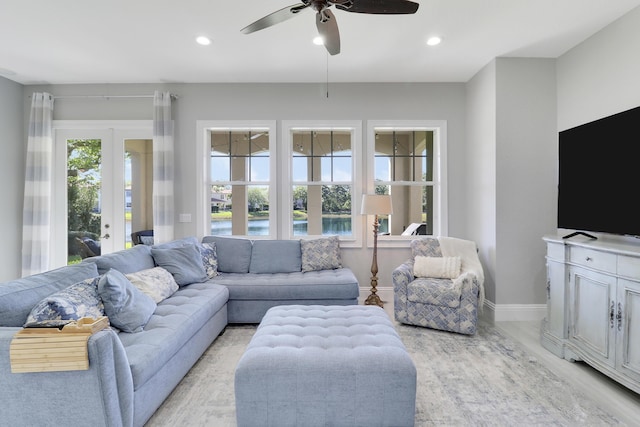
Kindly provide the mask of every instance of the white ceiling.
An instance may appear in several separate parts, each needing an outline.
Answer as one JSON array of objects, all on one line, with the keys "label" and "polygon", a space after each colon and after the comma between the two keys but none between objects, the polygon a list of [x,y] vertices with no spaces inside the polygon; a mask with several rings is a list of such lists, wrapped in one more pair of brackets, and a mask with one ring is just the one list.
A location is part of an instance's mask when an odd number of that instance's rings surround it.
[{"label": "white ceiling", "polygon": [[[414,15],[381,16],[350,13],[332,8],[340,29],[342,50],[339,55],[329,57],[323,47],[311,43],[317,33],[314,14],[310,9],[283,23],[248,35],[242,34],[240,29],[267,14],[292,4],[297,0],[114,0],[102,1],[80,0],[0,0],[0,75],[23,84],[253,82],[384,82],[465,82],[495,57],[507,56],[555,58],[640,4],[640,0],[418,0],[420,10]],[[205,47],[194,43],[195,37],[202,34],[210,36],[214,43]],[[426,38],[438,34],[444,41],[437,47],[426,47]]]}]

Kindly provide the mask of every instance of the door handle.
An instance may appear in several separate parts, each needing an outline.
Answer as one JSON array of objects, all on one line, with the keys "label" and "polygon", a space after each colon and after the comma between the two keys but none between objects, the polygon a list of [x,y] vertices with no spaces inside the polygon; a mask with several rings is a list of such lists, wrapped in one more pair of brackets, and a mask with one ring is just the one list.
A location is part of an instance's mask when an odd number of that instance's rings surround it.
[{"label": "door handle", "polygon": [[614,329],[614,323],[615,309],[615,305],[613,301],[611,301],[610,312],[609,311],[610,323],[610,328]]},{"label": "door handle", "polygon": [[618,331],[621,331],[622,315],[622,309],[620,301],[618,304],[617,317],[616,315],[617,323],[617,327]]}]

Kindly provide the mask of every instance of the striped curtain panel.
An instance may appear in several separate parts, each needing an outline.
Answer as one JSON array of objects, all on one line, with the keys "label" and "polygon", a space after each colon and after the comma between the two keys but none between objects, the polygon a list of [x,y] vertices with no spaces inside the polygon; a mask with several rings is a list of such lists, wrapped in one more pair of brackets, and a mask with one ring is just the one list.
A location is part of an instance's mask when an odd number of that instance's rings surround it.
[{"label": "striped curtain panel", "polygon": [[33,93],[32,98],[28,134],[25,179],[23,215],[22,272],[23,277],[49,270],[52,201],[51,197],[52,183],[52,164],[53,142],[52,118],[53,114],[53,97],[47,93]]},{"label": "striped curtain panel", "polygon": [[174,236],[174,158],[173,123],[171,117],[171,93],[156,91],[154,95],[153,138],[153,216],[154,244],[172,241]]}]

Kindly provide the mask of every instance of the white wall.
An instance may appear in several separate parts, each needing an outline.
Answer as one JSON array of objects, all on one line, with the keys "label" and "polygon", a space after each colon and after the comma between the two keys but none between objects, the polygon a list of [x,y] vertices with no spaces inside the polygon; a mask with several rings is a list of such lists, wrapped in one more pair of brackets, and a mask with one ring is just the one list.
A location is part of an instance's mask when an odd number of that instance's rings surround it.
[{"label": "white wall", "polygon": [[[55,95],[104,94],[152,94],[155,89],[168,90],[180,96],[174,103],[173,114],[175,122],[176,160],[176,201],[178,213],[190,213],[195,217],[196,198],[193,190],[197,179],[194,166],[197,156],[196,120],[237,120],[241,119],[276,120],[279,133],[283,120],[313,119],[318,120],[361,120],[366,127],[366,120],[394,119],[417,120],[447,120],[448,131],[449,211],[449,235],[464,237],[467,206],[465,174],[463,158],[465,154],[465,85],[461,83],[381,84],[330,84],[328,99],[325,84],[182,84],[160,85],[78,85],[28,86],[24,93],[29,94],[35,91],[46,91]],[[95,99],[56,99],[54,119],[152,119],[152,104],[150,99],[123,99],[113,98],[109,100]],[[378,263],[381,288],[391,286],[391,271],[409,256],[409,249],[379,248]],[[371,262],[371,249],[343,249],[344,263],[353,269],[363,288],[368,288]],[[196,235],[195,223],[177,223],[176,236]],[[363,227],[363,233],[371,233],[370,227]],[[364,128],[362,134],[365,139],[367,132]],[[363,153],[367,154],[365,140]],[[278,135],[278,144],[283,139]]]},{"label": "white wall", "polygon": [[24,183],[24,165],[26,137],[24,132],[23,111],[23,94],[21,85],[0,76],[0,146],[2,150],[0,157],[0,199],[2,206],[0,210],[0,235],[3,243],[0,247],[0,281],[6,281],[20,276],[21,269],[22,213],[22,199]]}]

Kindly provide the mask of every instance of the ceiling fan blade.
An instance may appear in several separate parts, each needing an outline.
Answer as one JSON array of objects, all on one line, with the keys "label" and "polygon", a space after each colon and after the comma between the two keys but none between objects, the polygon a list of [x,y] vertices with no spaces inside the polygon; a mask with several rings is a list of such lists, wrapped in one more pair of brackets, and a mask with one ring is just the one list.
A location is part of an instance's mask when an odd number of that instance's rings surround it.
[{"label": "ceiling fan blade", "polygon": [[323,40],[324,45],[331,56],[340,53],[340,39],[338,26],[334,14],[328,9],[320,10],[316,15],[316,23],[318,31]]},{"label": "ceiling fan blade", "polygon": [[309,6],[303,3],[299,3],[284,8],[265,16],[242,29],[241,32],[245,34],[249,34],[253,32],[258,31],[276,24],[280,23],[293,17],[301,11],[307,8]]},{"label": "ceiling fan blade", "polygon": [[376,14],[413,14],[418,10],[419,4],[408,0],[352,0],[338,3],[334,3],[337,9],[355,13]]}]

